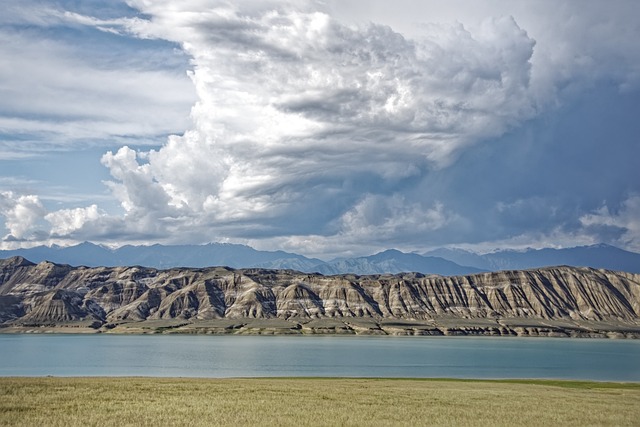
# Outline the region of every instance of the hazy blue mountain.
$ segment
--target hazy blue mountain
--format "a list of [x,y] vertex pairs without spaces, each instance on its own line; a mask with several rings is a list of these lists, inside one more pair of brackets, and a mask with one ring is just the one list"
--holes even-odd
[[462,265],[471,266],[482,269],[490,270],[494,269],[490,261],[482,256],[472,252],[457,248],[439,248],[427,252],[422,255],[426,256],[439,257],[456,263]]
[[299,258],[282,258],[276,260],[259,263],[252,266],[252,267],[256,267],[270,269],[289,269],[304,272],[317,272],[316,266],[325,262],[319,259]]
[[245,245],[221,243],[214,243],[203,245],[179,245],[125,246],[113,249],[86,242],[72,247],[44,246],[26,249],[0,251],[0,258],[21,256],[34,262],[46,260],[62,264],[94,266],[125,266],[138,265],[156,268],[226,266],[237,268],[256,267],[274,269],[289,269],[305,272],[319,272],[326,275],[351,273],[360,275],[407,272],[418,272],[426,274],[455,275],[471,274],[484,271],[513,270],[563,265],[589,267],[640,273],[640,254],[630,252],[608,245],[599,245],[560,249],[548,249],[519,251],[505,250],[481,255],[459,249],[437,249],[422,255],[391,250],[364,257],[336,259],[328,262],[282,251],[260,251]]
[[316,266],[315,271],[325,274],[343,274],[350,273],[362,275],[390,273],[411,272],[418,272],[428,274],[451,275],[461,275],[477,273],[485,270],[473,267],[461,266],[454,262],[437,257],[429,257],[411,253],[404,253],[397,250],[388,250],[371,256],[354,258],[340,259],[325,263]]
[[499,270],[514,270],[563,265],[588,267],[630,272],[640,273],[640,254],[623,250],[614,246],[603,244],[560,249],[547,248],[543,249],[528,249],[524,251],[504,250],[481,255],[459,249],[438,249],[424,254],[431,256],[439,256],[457,263],[494,271]]
[[312,259],[296,254],[279,251],[260,251],[245,245],[221,243],[212,243],[204,245],[180,245],[124,246],[115,250],[122,260],[119,265],[128,260],[135,260],[136,265],[152,266],[157,268],[182,267],[227,266],[235,268],[252,267],[277,268],[293,268],[293,266],[304,265],[312,266],[323,261],[316,259]]
[[156,268],[226,266],[235,268],[252,267],[277,268],[298,268],[302,266],[313,267],[323,261],[281,251],[259,251],[246,245],[219,243],[214,243],[203,245],[168,245],[136,246],[127,245],[116,249],[112,249],[86,242],[71,247],[43,246],[27,249],[10,250],[0,251],[0,258],[6,258],[14,256],[21,256],[34,262],[38,262],[46,260],[58,263],[89,266],[129,266],[138,265]]
[[129,245],[113,249],[86,242],[72,247],[46,246],[8,251],[0,251],[0,259],[19,255],[34,262],[49,261],[65,264],[91,266],[128,266],[137,265],[156,268],[226,266],[237,268],[256,267],[274,269],[290,269],[305,272],[319,272],[325,274],[338,274],[351,273],[359,275],[407,272],[418,272],[428,274],[453,275],[477,273],[484,270],[471,267],[465,267],[444,259],[404,253],[396,250],[389,250],[372,256],[337,260],[327,263],[321,260],[281,251],[260,251],[245,245],[216,243],[201,245],[171,245],[133,246]]
[[5,258],[16,256],[21,256],[36,263],[47,260],[55,263],[68,264],[75,266],[83,265],[88,266],[117,266],[118,259],[114,251],[108,248],[90,243],[86,242],[74,246],[64,247],[54,245],[50,247],[46,246],[39,246],[27,249],[5,250],[0,250],[0,257]]
[[588,266],[588,267],[640,273],[640,254],[630,252],[605,244],[586,246],[562,249],[541,249],[537,250],[531,249],[523,252],[515,251],[501,251],[484,255],[490,262],[494,270],[499,269],[513,269],[534,268],[555,265]]

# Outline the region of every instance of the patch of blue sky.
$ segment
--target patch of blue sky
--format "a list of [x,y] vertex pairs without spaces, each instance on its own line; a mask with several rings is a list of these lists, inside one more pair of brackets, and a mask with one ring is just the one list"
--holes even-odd
[[3,25],[2,29],[18,35],[23,38],[33,40],[34,44],[44,40],[49,40],[67,49],[70,54],[100,69],[129,68],[140,70],[174,70],[180,74],[185,74],[190,67],[189,58],[177,44],[164,40],[139,38],[123,33],[115,34],[111,32],[102,31],[97,28],[78,24],[60,23],[59,25],[45,26],[35,26],[31,24]]

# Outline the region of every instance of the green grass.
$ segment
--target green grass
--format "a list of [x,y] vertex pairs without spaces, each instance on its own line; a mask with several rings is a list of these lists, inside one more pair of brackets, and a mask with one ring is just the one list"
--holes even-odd
[[637,425],[640,418],[640,383],[604,383],[571,381],[519,380],[511,381],[370,379],[276,378],[260,379],[102,378],[0,378],[0,425],[95,426],[155,426],[172,425],[195,426],[236,425],[351,425],[356,426],[377,425],[581,425]]

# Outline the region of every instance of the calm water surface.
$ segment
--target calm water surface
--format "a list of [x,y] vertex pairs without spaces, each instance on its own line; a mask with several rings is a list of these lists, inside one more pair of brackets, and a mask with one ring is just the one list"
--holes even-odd
[[405,377],[501,378],[553,378],[621,381],[640,381],[640,341],[623,340],[467,337],[354,337],[220,336],[161,335],[0,335],[0,376],[145,376],[168,377],[268,377],[282,376]]

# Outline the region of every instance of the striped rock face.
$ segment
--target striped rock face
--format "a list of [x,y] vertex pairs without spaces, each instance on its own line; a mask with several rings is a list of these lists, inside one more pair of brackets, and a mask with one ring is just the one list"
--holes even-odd
[[[180,325],[198,326],[198,322],[226,321],[242,325],[257,319],[289,322],[294,330],[313,332],[349,331],[355,333],[449,334],[550,335],[556,332],[567,335],[592,336],[614,332],[636,336],[640,331],[640,275],[587,268],[559,267],[447,277],[409,273],[367,276],[306,274],[290,270],[234,269],[223,267],[160,270],[140,267],[95,268],[73,267],[45,262],[38,264],[17,257],[0,261],[0,321],[4,327],[27,326],[63,326],[79,322],[98,330],[110,330],[119,325],[151,321],[181,320]],[[337,322],[338,329],[326,326]]]

